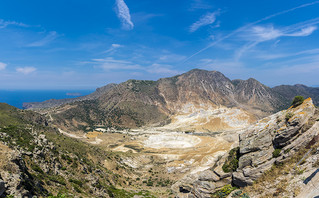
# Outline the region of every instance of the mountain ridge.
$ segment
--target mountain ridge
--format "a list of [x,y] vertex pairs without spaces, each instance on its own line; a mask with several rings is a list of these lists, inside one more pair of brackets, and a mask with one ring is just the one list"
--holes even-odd
[[[40,102],[27,102],[23,104],[23,109],[38,109],[49,108],[58,106],[78,101],[95,99],[102,95],[119,84],[111,83],[96,89],[96,91],[88,95],[75,98],[67,99],[51,99],[46,101]],[[319,87],[311,87],[301,84],[296,84],[294,85],[280,85],[273,87],[269,87],[265,85],[267,87],[275,91],[287,100],[291,101],[292,98],[296,95],[302,95],[305,97],[310,97],[314,99],[314,102],[317,106],[319,102],[318,94],[319,96]],[[221,74],[225,77],[223,74],[217,71],[210,71],[198,69],[193,69],[185,73],[177,75],[172,77],[165,78],[161,78],[156,81],[150,80],[145,80],[151,82],[157,82],[164,81],[169,78],[176,79],[180,76],[186,74],[184,75],[190,74],[196,72],[210,72],[217,73],[217,72]],[[239,83],[248,82],[260,82],[254,78],[250,78],[246,80],[238,79],[231,80],[232,84],[236,87]],[[122,83],[133,81],[140,81],[134,79],[130,79]],[[289,105],[288,103],[285,105]]]
[[[87,124],[72,129],[77,129],[95,125],[103,125],[106,127],[135,128],[145,126],[162,126],[169,123],[174,123],[169,127],[181,130],[198,130],[209,131],[228,130],[233,129],[247,125],[259,119],[284,108],[290,103],[282,96],[265,85],[252,78],[245,80],[236,80],[232,81],[220,72],[195,69],[183,74],[167,78],[162,78],[156,81],[142,80],[129,80],[114,86],[94,99],[90,100],[83,100],[70,103],[57,107],[51,111],[53,116],[58,121],[58,125],[68,125],[75,122],[80,125],[85,122]],[[201,123],[201,126],[195,126],[195,123]],[[66,117],[68,117],[68,123],[64,122]]]

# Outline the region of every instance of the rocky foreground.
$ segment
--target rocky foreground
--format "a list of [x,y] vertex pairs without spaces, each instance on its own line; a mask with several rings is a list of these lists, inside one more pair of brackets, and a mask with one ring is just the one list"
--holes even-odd
[[303,198],[310,197],[316,191],[316,187],[311,182],[319,179],[317,175],[319,164],[319,153],[318,149],[319,131],[319,111],[314,105],[311,99],[309,98],[299,106],[290,108],[265,118],[243,130],[239,136],[239,147],[232,150],[229,155],[221,158],[212,168],[186,177],[172,186],[172,188],[180,198],[193,197],[214,197],[225,192],[225,185],[229,184],[228,188],[233,190],[233,187],[242,187],[240,191],[234,191],[233,197],[240,197],[244,196],[244,192],[251,197],[294,197],[298,196]]

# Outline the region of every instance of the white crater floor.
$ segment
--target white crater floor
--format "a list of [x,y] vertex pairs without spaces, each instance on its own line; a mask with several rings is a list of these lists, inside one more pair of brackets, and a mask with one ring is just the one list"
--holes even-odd
[[177,133],[165,133],[161,134],[149,135],[148,139],[143,142],[145,147],[154,148],[154,149],[171,148],[188,148],[193,147],[200,143],[201,139],[195,136]]

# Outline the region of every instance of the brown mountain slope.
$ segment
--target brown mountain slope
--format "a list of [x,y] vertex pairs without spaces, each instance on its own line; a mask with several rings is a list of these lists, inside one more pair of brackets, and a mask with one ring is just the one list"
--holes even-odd
[[313,100],[315,105],[319,106],[319,88],[312,87],[308,87],[304,85],[298,84],[294,85],[282,85],[274,87],[273,90],[279,93],[288,100],[290,101],[295,97],[293,96],[300,95],[306,97],[304,98],[311,97]]
[[191,130],[205,130],[214,131],[227,130],[241,128],[256,120],[256,118],[263,117],[277,111],[285,104],[283,98],[278,94],[268,87],[253,79],[232,81],[217,71],[210,71],[195,69],[183,74],[169,78],[164,78],[157,81],[130,80],[115,86],[105,93],[94,100],[81,101],[59,107],[50,112],[58,126],[72,127],[72,129],[83,129],[89,126],[93,127],[97,125],[108,127],[112,126],[134,128],[143,126],[158,125],[163,125],[171,121],[168,129]]

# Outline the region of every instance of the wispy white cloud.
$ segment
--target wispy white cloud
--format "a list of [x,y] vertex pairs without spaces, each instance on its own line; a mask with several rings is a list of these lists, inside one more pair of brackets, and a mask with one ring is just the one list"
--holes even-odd
[[50,32],[43,38],[39,40],[34,42],[27,45],[29,47],[40,47],[44,46],[48,44],[54,40],[59,37],[59,36],[56,31],[52,31]]
[[285,36],[299,37],[308,36],[312,34],[316,29],[317,31],[317,27],[315,26],[311,26],[304,28],[297,32],[291,33],[289,34],[285,34]]
[[109,54],[113,52],[117,49],[123,47],[123,45],[117,44],[112,44],[110,48],[103,53],[109,53]]
[[164,63],[164,62],[160,63],[144,64],[143,65],[127,60],[116,59],[112,57],[106,57],[108,58],[97,59],[93,59],[90,61],[86,62],[82,62],[82,64],[87,64],[92,65],[96,68],[98,68],[102,69],[106,71],[133,71],[130,73],[140,74],[144,73],[154,74],[158,74],[175,75],[181,73],[181,71],[176,70],[172,65]]
[[108,58],[100,59],[92,59],[92,62],[96,67],[101,68],[105,70],[141,70],[144,68],[138,64],[135,64],[129,61],[123,60],[114,59],[113,57],[106,57]]
[[302,55],[306,55],[306,56],[315,54],[319,54],[319,48],[315,48],[317,49],[305,50],[299,52],[291,53],[268,53],[263,51],[259,52],[258,53],[255,57],[260,59],[267,60],[279,59],[281,58],[294,57]]
[[150,20],[156,17],[160,17],[165,15],[161,14],[149,13],[142,12],[139,12],[131,14],[132,19],[134,20],[134,24],[145,24]]
[[[310,24],[306,21],[299,24],[297,24],[280,29],[277,29],[272,26],[255,26],[245,32],[241,35],[242,38],[249,41],[249,42],[242,47],[237,50],[236,49],[235,58],[238,59],[246,52],[260,43],[280,38],[281,37],[305,37],[311,35],[318,28],[315,26],[311,26],[305,27],[305,25]],[[310,25],[314,25],[313,21],[312,19]],[[317,23],[319,23],[319,19],[318,17]]]
[[275,39],[283,35],[283,33],[281,30],[277,29],[276,29],[272,26],[267,27],[261,26],[254,26],[248,31],[250,32],[247,36],[247,38],[251,40],[252,39],[255,41],[265,41]]
[[4,70],[7,66],[8,65],[2,62],[0,62],[0,70]]
[[131,19],[131,17],[130,12],[128,7],[124,1],[125,0],[116,0],[116,11],[117,15],[120,20],[122,24],[123,29],[128,30],[130,30],[134,28],[134,25]]
[[211,5],[204,0],[193,0],[193,2],[191,4],[190,10],[192,11],[196,10],[211,9],[212,7],[212,5]]
[[168,53],[170,54],[165,54],[159,57],[158,61],[161,62],[166,62],[164,63],[170,62],[170,63],[174,62],[178,62],[186,58],[186,56],[176,54],[172,53]]
[[22,73],[26,75],[34,72],[37,70],[35,67],[18,67],[17,69],[16,67],[16,71],[19,73]]
[[[183,62],[185,62],[192,58],[193,57],[212,47],[229,38],[235,35],[240,32],[244,31],[253,26],[257,24],[268,20],[281,15],[295,11],[295,10],[311,6],[319,3],[319,1],[314,1],[314,2],[303,4],[299,6],[279,12],[269,15],[256,21],[252,22],[237,29],[226,35],[211,43],[207,46],[201,49],[195,53],[186,58]],[[309,23],[308,25],[310,25]]]
[[199,20],[192,24],[189,29],[190,32],[194,32],[196,31],[203,26],[205,26],[213,24],[216,20],[216,16],[220,14],[220,13],[219,9],[218,11],[210,13],[206,13],[208,14],[202,16]]
[[[241,36],[248,40],[253,41],[262,42],[275,39],[286,36],[289,37],[303,37],[311,35],[316,29],[317,31],[317,27],[315,26],[302,27],[297,30],[295,29],[295,25],[293,29],[289,26],[285,28],[281,29],[276,29],[272,26],[255,26],[250,29],[249,29],[247,34],[245,33]],[[318,22],[319,24],[319,19]]]
[[29,27],[29,26],[23,23],[14,21],[6,21],[2,19],[0,19],[0,29],[5,28],[8,26],[12,25],[13,26],[25,27]]
[[159,64],[155,63],[153,64],[146,69],[146,70],[148,73],[157,74],[175,75],[182,73],[183,72],[174,69],[173,70],[171,65],[163,64]]

